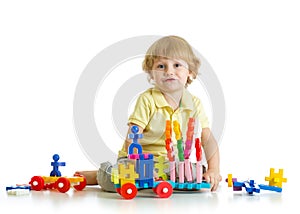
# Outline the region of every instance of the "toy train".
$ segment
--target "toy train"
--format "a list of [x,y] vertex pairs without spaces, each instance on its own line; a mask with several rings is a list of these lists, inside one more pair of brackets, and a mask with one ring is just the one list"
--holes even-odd
[[65,162],[58,162],[59,158],[59,154],[54,154],[53,157],[54,162],[51,162],[51,166],[53,166],[53,170],[50,172],[50,176],[33,176],[30,181],[29,183],[31,188],[31,190],[39,191],[49,189],[55,189],[62,193],[68,192],[71,187],[72,187],[78,191],[79,191],[83,190],[86,186],[86,178],[83,176],[77,175],[73,177],[62,177],[60,172],[58,169],[59,166],[65,166]]
[[[195,128],[195,119],[189,118],[186,141],[184,146],[179,124],[176,120],[173,123],[174,131],[176,136],[179,162],[175,161],[175,155],[173,145],[171,138],[171,123],[168,119],[166,123],[166,129],[165,133],[166,137],[166,146],[168,162],[167,164],[164,156],[160,156],[155,163],[153,154],[144,154],[142,150],[142,146],[138,143],[138,139],[142,138],[143,134],[138,134],[139,130],[137,126],[132,126],[131,131],[132,133],[127,136],[133,141],[128,148],[128,158],[126,162],[118,163],[118,166],[112,169],[112,174],[111,179],[115,186],[117,192],[125,199],[132,199],[136,196],[139,189],[148,189],[152,188],[154,192],[161,198],[167,198],[171,196],[173,192],[173,189],[190,190],[210,189],[210,184],[202,180],[202,167],[201,163],[202,155],[201,144]],[[193,168],[191,164],[190,157],[193,142],[195,145],[197,162],[195,167],[196,173],[193,173]],[[169,168],[169,173],[164,172],[166,168]],[[154,179],[154,170],[157,173]],[[134,151],[138,151],[135,154]]]

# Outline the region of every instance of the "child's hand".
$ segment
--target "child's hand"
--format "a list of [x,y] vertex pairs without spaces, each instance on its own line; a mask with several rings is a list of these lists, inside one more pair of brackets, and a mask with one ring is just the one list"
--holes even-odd
[[210,183],[211,187],[211,191],[216,191],[218,187],[219,183],[222,179],[221,175],[220,175],[218,170],[214,169],[208,169],[204,175],[203,176],[206,181],[206,182]]

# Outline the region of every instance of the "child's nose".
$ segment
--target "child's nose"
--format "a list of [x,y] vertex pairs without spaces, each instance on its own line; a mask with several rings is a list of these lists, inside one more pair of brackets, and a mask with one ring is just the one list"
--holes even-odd
[[175,73],[175,69],[171,66],[168,66],[166,69],[166,74],[169,74],[170,75]]

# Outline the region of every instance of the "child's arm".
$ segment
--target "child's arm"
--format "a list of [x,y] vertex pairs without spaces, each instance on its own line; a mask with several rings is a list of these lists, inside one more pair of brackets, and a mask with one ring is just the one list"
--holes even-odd
[[219,150],[218,145],[214,137],[209,128],[203,128],[201,138],[203,147],[208,165],[208,168],[206,172],[203,176],[204,176],[205,180],[211,184],[211,190],[214,191],[217,189],[218,185],[222,178],[220,174],[220,169],[219,167],[220,163]]

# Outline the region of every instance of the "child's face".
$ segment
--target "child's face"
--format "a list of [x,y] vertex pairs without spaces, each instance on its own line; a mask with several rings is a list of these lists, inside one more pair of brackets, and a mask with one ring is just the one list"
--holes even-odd
[[165,92],[173,92],[178,90],[182,90],[185,86],[187,82],[188,77],[191,76],[191,75],[188,69],[188,65],[185,61],[178,59],[174,59],[164,58],[160,57],[154,61],[153,67],[151,73],[152,78],[155,82],[155,85],[160,89]]

